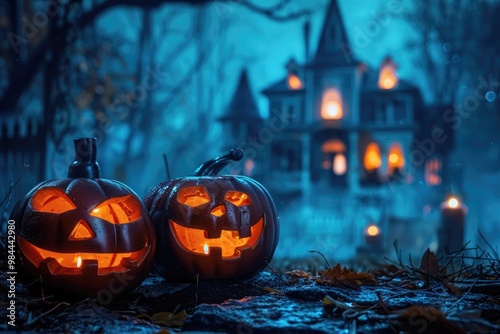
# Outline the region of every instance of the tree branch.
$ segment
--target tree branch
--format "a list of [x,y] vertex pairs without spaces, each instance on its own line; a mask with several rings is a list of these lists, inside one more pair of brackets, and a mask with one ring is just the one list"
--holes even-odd
[[48,34],[40,43],[35,51],[26,62],[20,63],[10,75],[13,79],[0,99],[0,114],[3,112],[11,112],[38,72],[43,59],[47,53],[47,46],[50,40],[55,38],[54,34],[58,34],[61,31],[67,31],[73,24],[81,30],[97,19],[97,17],[113,7],[122,6],[136,7],[145,9],[158,7],[164,4],[183,4],[195,6],[206,5],[212,3],[241,5],[270,19],[281,22],[295,19],[312,13],[317,9],[307,9],[285,14],[281,13],[290,0],[281,0],[275,5],[267,7],[261,7],[248,0],[107,0],[97,5],[90,10],[82,14],[77,22],[65,22],[60,28],[55,30],[52,34]]

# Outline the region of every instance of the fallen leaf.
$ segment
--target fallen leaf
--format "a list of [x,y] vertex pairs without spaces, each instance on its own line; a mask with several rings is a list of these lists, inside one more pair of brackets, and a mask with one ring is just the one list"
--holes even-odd
[[439,269],[439,265],[436,258],[435,254],[428,249],[423,253],[421,264],[419,271],[428,276],[433,277],[438,275],[440,270]]
[[372,272],[372,274],[376,277],[388,277],[391,275],[388,272],[382,269],[379,269]]
[[313,276],[309,273],[303,270],[297,270],[299,269],[287,272],[286,271],[286,275],[293,277],[307,279],[312,277]]
[[185,319],[186,319],[188,315],[184,310],[175,314],[171,312],[162,312],[156,313],[151,316],[153,323],[161,326],[176,327],[182,327],[183,324]]
[[349,270],[345,267],[342,269],[339,263],[335,267],[327,269],[318,273],[318,276],[315,277],[315,281],[319,284],[338,286],[343,286],[357,289],[362,285],[375,285],[377,282],[373,275],[365,272],[355,272]]
[[457,296],[459,296],[463,293],[462,292],[459,288],[454,285],[450,283],[445,282],[443,283],[449,293],[451,293]]
[[403,310],[398,316],[398,320],[406,331],[410,333],[420,333],[453,334],[464,334],[466,333],[463,328],[447,320],[445,314],[438,309],[431,306],[413,306]]
[[402,270],[393,264],[381,264],[380,266],[386,269],[387,272],[391,273],[395,273]]
[[325,307],[337,307],[341,309],[347,309],[349,308],[346,303],[341,302],[334,299],[327,295],[327,296],[324,297],[322,302]]

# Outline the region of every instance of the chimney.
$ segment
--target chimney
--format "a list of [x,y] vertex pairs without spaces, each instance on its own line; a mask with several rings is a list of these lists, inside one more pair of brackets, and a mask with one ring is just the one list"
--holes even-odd
[[310,45],[310,21],[311,20],[307,19],[304,24],[303,28],[304,38],[305,58],[305,63],[307,63],[309,59]]

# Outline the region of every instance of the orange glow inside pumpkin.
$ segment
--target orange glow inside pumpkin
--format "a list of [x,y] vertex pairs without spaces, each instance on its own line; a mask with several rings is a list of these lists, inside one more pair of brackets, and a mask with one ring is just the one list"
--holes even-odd
[[95,234],[90,227],[87,222],[83,221],[85,220],[80,220],[76,225],[72,232],[71,233],[69,239],[72,240],[81,240],[90,239],[95,237]]
[[[142,214],[142,207],[139,201],[133,195],[127,195],[122,197],[110,198],[94,208],[90,213],[90,215],[107,221],[114,224],[123,224],[132,222],[140,218]],[[59,214],[75,209],[75,205],[65,192],[58,188],[54,187],[49,187],[38,190],[31,200],[31,206],[34,211]],[[78,225],[79,230],[71,233],[78,239],[82,239],[94,237],[93,233],[85,222],[81,221]]]
[[43,189],[38,190],[31,200],[31,205],[33,210],[43,212],[53,213],[58,214],[66,212],[75,209],[76,207],[66,193],[64,193],[61,189],[54,187],[41,188]]
[[196,207],[200,205],[205,204],[210,202],[210,198],[206,190],[203,186],[193,186],[191,187],[187,187],[180,190],[177,197],[178,201],[179,202],[190,207]]
[[138,201],[131,195],[127,195],[121,197],[111,198],[105,201],[93,209],[90,213],[90,215],[99,218],[103,219],[111,223],[116,224],[123,224],[132,222],[140,218],[142,214],[142,207]]
[[252,204],[252,202],[250,198],[247,194],[241,192],[235,191],[228,191],[225,196],[225,200],[239,207]]
[[366,149],[364,157],[364,166],[366,170],[371,172],[377,169],[381,166],[382,161],[381,160],[380,150],[378,144],[374,143],[376,142],[372,142],[370,143],[369,143]]
[[89,253],[85,252],[73,253],[62,253],[48,250],[35,246],[23,238],[18,236],[19,246],[22,252],[34,266],[38,267],[42,261],[49,258],[53,258],[58,264],[56,273],[75,274],[81,274],[82,269],[84,269],[86,260],[96,260],[98,265],[98,274],[102,275],[114,272],[123,272],[129,270],[131,266],[138,266],[145,259],[149,252],[150,246],[138,251],[125,253]]
[[204,230],[185,227],[178,224],[171,220],[169,221],[172,232],[173,231],[175,238],[183,248],[194,253],[209,255],[210,253],[210,248],[221,248],[222,252],[222,257],[226,258],[237,257],[240,255],[240,250],[249,247],[254,248],[257,244],[260,238],[264,225],[264,220],[262,217],[256,224],[251,227],[251,237],[241,238],[240,239],[238,231],[230,230],[222,230],[220,238],[207,238]]

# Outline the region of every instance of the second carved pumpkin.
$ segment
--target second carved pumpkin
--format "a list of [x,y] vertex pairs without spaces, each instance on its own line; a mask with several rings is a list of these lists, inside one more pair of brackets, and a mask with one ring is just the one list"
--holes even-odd
[[223,279],[248,277],[265,268],[267,262],[271,260],[278,242],[279,223],[273,200],[263,186],[249,177],[229,175],[216,176],[229,162],[240,160],[243,153],[238,148],[223,156],[207,162],[199,167],[193,176],[169,180],[158,185],[147,194],[144,201],[152,216],[157,234],[157,249],[153,266],[159,274],[168,279],[178,280],[195,279],[198,274],[201,279]]

